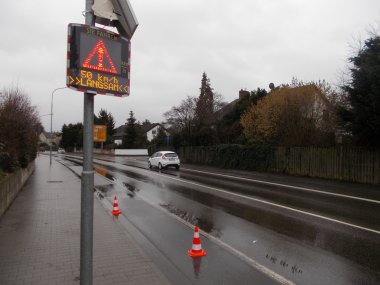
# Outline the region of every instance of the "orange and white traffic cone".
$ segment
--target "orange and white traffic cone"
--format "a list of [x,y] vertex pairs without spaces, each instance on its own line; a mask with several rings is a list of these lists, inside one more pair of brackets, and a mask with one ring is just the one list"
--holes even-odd
[[194,230],[194,236],[193,240],[192,249],[188,250],[188,255],[192,257],[197,257],[206,256],[206,252],[202,249],[200,239],[199,231],[198,227],[195,227]]
[[114,199],[112,214],[115,216],[117,216],[121,214],[122,213],[120,209],[119,211],[119,208],[117,200],[117,196],[115,196]]

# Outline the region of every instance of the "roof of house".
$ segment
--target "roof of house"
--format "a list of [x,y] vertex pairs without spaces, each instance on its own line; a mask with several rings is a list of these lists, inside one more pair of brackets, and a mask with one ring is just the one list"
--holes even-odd
[[228,114],[233,111],[233,109],[240,99],[235,99],[235,100],[227,104],[217,111],[215,113],[215,120],[219,120],[221,119]]
[[115,129],[115,132],[113,136],[114,139],[120,139],[125,135],[125,131],[126,125],[124,125],[126,124],[122,125]]
[[144,132],[148,133],[146,132],[148,132],[157,126],[161,126],[162,128],[162,125],[158,123],[153,123],[149,124],[144,124],[142,125]]
[[[125,134],[126,125],[124,124],[115,129],[115,133],[113,136],[114,139],[122,139],[122,138]],[[143,124],[142,127],[144,132],[146,133],[148,132],[157,126],[159,126],[165,129],[166,130],[160,123],[151,123],[149,124]]]
[[61,135],[61,133],[57,132],[52,132],[52,133],[44,131],[40,133],[43,134],[46,138],[50,138],[51,137],[51,133],[53,138],[54,138]]

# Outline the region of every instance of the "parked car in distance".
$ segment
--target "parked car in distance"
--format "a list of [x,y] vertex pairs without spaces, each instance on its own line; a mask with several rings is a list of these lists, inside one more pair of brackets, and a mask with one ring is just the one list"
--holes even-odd
[[161,169],[169,167],[175,167],[178,171],[180,167],[180,160],[177,154],[177,153],[170,151],[160,151],[155,153],[148,159],[148,164],[149,168],[156,167],[161,170]]
[[58,154],[64,154],[65,152],[66,151],[62,148],[59,148],[58,150]]

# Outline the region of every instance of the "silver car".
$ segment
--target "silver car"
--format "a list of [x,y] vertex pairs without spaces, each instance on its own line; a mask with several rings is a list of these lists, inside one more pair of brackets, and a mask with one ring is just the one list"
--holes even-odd
[[178,171],[180,167],[180,160],[178,156],[175,152],[169,151],[160,151],[155,153],[148,159],[148,164],[149,168],[156,167],[161,170],[161,169],[169,167],[175,167]]

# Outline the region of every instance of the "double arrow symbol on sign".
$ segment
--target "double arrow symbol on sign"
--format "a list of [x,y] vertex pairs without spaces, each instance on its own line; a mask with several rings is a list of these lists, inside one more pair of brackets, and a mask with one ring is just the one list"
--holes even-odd
[[72,84],[75,80],[76,78],[76,82],[75,85],[78,85],[80,83],[80,79],[77,78],[79,77],[75,77],[75,79],[70,76],[70,80],[69,84],[72,85]]
[[[76,77],[74,78],[71,76],[69,76],[70,82],[69,80],[69,85],[73,85],[74,82],[76,83],[74,85],[82,85],[80,84],[81,82],[80,78]],[[128,86],[126,85],[115,85],[119,87],[117,88],[122,92],[124,91],[126,94],[128,91]]]

